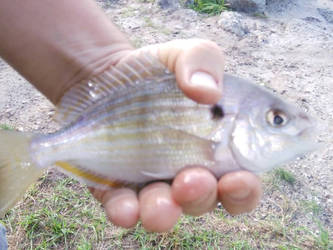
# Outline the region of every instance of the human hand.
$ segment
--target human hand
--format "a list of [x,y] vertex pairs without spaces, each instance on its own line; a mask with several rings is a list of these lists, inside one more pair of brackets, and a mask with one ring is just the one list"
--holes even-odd
[[[250,211],[256,206],[261,195],[261,188],[259,179],[254,175],[245,171],[240,171],[226,174],[218,180],[206,169],[199,167],[182,170],[174,179],[172,185],[161,182],[156,182],[148,185],[141,190],[138,195],[132,190],[128,188],[120,188],[106,191],[93,188],[89,188],[95,198],[101,202],[110,221],[116,225],[127,228],[133,227],[140,219],[145,230],[157,232],[167,231],[173,227],[182,213],[193,215],[200,215],[214,209],[219,200],[232,215]],[[118,62],[124,61],[143,50],[148,50],[157,57],[171,71],[175,73],[178,85],[188,97],[200,103],[213,104],[221,98],[221,87],[223,76],[223,70],[224,60],[222,50],[214,43],[209,41],[197,39],[177,40],[162,44],[149,46],[141,49],[122,52],[122,57]]]

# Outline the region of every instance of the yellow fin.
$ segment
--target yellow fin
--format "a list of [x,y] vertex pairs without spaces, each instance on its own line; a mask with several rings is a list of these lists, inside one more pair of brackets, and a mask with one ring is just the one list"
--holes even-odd
[[82,169],[78,167],[76,167],[66,162],[63,162],[59,161],[54,164],[61,168],[66,172],[84,182],[89,186],[98,187],[109,187],[114,188],[123,186],[123,184],[101,177],[103,176],[98,176],[92,173],[85,171]]
[[29,152],[29,145],[32,134],[23,133],[12,131],[7,131],[1,130],[0,133],[0,217],[4,216],[8,209],[14,206],[19,199],[20,200],[30,185],[36,181],[42,174],[42,169],[33,166]]
[[57,112],[55,117],[56,121],[64,125],[67,125],[77,120],[82,113],[87,111],[95,105],[106,99],[117,95],[117,91],[122,90],[127,87],[136,86],[143,84],[150,80],[153,80],[168,73],[166,67],[163,65],[154,57],[147,52],[142,52],[141,54],[130,59],[120,63],[116,66],[112,66],[104,72],[96,76],[92,77],[89,81],[85,81],[74,86],[63,96],[58,106]]

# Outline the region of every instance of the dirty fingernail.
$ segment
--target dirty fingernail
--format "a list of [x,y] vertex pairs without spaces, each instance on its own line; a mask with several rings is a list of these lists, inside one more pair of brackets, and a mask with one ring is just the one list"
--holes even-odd
[[209,74],[204,72],[199,71],[192,74],[194,75],[191,76],[190,83],[191,85],[197,87],[210,88],[217,89],[218,87],[218,85],[213,77]]

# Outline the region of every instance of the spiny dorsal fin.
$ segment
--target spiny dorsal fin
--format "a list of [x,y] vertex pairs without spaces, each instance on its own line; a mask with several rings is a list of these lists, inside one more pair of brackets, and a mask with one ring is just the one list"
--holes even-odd
[[146,81],[166,74],[170,74],[167,70],[165,66],[161,64],[158,60],[148,52],[143,52],[138,56],[134,56],[125,62],[121,62],[116,66],[112,66],[101,74],[94,76],[91,80],[80,83],[71,88],[62,98],[58,106],[58,109],[55,118],[56,121],[64,125],[67,125],[77,120],[80,115],[90,107],[97,103],[101,100],[111,95],[115,95],[118,90],[126,88],[130,86],[140,85]]

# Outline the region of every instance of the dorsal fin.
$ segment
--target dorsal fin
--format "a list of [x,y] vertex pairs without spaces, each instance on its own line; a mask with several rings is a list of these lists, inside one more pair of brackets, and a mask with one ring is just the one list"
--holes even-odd
[[80,115],[90,107],[107,97],[111,95],[115,95],[118,90],[126,88],[130,86],[138,85],[143,83],[147,80],[168,74],[166,67],[160,63],[158,59],[153,56],[148,52],[141,52],[138,56],[134,56],[125,62],[121,62],[116,66],[112,66],[101,74],[93,77],[88,81],[82,82],[72,87],[62,98],[57,108],[57,112],[54,119],[61,124],[67,125],[77,120]]

